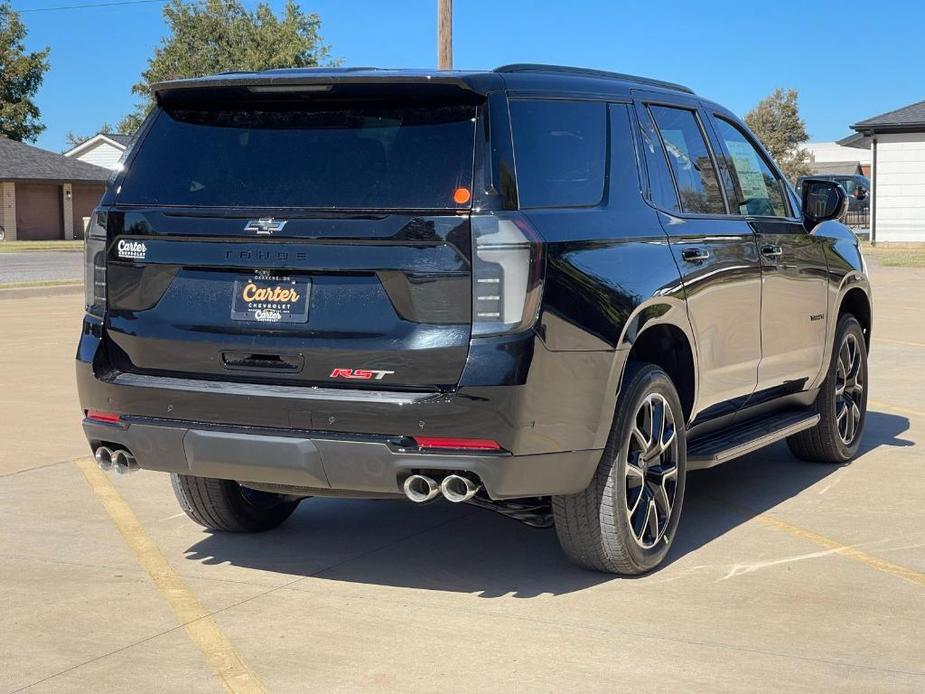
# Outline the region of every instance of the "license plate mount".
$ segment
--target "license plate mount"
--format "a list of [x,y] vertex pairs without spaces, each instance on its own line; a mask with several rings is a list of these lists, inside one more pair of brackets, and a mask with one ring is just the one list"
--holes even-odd
[[308,320],[311,280],[307,278],[298,278],[282,275],[266,273],[257,273],[251,276],[235,279],[231,307],[231,319],[238,321],[249,321],[274,324],[281,323],[306,323]]

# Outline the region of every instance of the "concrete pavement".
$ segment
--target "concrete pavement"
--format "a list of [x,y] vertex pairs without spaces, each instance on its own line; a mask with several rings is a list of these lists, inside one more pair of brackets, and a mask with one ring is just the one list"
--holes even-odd
[[0,352],[0,592],[0,691],[218,691],[225,689],[283,691],[563,691],[752,691],[757,690],[924,691],[925,682],[925,488],[925,270],[874,267],[875,323],[870,375],[872,400],[861,457],[843,468],[799,463],[780,445],[690,477],[681,528],[667,566],[645,578],[628,580],[576,570],[560,554],[553,531],[535,531],[484,511],[438,503],[421,508],[402,502],[310,500],[280,530],[257,536],[210,535],[181,515],[165,475],[144,472],[125,477],[89,477],[71,460],[88,454],[79,426],[72,361],[80,319],[82,295],[0,300],[0,320],[5,327]]
[[0,285],[17,282],[60,281],[70,280],[81,281],[83,274],[83,253],[76,251],[37,251],[33,252],[0,253]]

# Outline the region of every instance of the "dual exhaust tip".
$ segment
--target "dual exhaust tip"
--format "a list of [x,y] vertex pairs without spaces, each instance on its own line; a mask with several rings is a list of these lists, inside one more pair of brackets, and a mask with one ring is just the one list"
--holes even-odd
[[403,484],[403,490],[407,498],[416,503],[424,503],[432,500],[441,493],[448,502],[457,503],[468,501],[474,497],[481,488],[479,484],[468,478],[455,474],[448,475],[438,484],[436,480],[426,475],[414,474],[407,477]]
[[124,474],[136,471],[140,468],[134,456],[128,451],[124,449],[111,449],[105,446],[100,446],[95,450],[94,457],[101,470],[107,471],[114,470],[120,474]]

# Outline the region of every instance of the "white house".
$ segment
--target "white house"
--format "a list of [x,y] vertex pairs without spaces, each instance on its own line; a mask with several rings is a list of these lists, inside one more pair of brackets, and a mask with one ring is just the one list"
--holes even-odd
[[839,142],[844,145],[869,151],[872,161],[871,240],[878,242],[925,243],[925,100],[899,109],[858,122],[851,126],[858,133]]
[[131,141],[131,136],[120,134],[100,133],[81,143],[63,154],[67,157],[72,157],[84,162],[112,170],[116,168],[119,160]]
[[851,174],[858,173],[869,176],[870,172],[871,156],[869,151],[862,150],[842,144],[842,142],[811,142],[801,146],[810,153],[810,162],[814,174]]

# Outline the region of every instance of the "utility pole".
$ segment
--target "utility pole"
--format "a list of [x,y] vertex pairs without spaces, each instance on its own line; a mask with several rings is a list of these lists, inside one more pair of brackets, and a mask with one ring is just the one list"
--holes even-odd
[[442,70],[448,70],[452,69],[452,0],[438,0],[438,38],[437,42],[438,68]]

